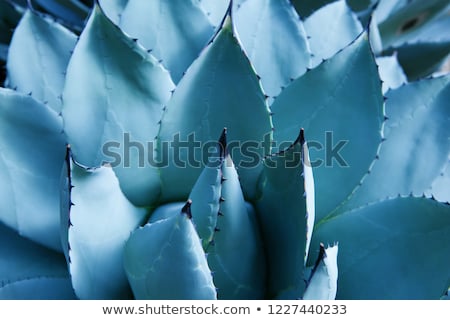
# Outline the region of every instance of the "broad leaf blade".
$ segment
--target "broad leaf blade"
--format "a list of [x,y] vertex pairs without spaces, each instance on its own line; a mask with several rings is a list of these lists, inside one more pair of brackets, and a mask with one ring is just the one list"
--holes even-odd
[[310,66],[311,57],[308,42],[303,24],[289,0],[246,0],[233,11],[233,20],[237,33],[242,45],[261,80],[264,92],[271,97],[277,96],[283,88],[289,84],[291,80],[303,75]]
[[345,0],[339,0],[323,7],[316,11],[306,19],[304,24],[309,41],[310,48],[312,55],[312,67],[319,65],[322,61],[330,58],[349,44],[363,31],[361,24],[356,16],[347,5]]
[[318,225],[314,231],[313,246],[317,246],[319,242],[331,243],[339,241],[339,282],[337,299],[437,299],[441,296],[443,288],[450,278],[450,271],[448,267],[450,260],[450,206],[429,199],[408,197],[381,201],[352,211],[348,211]]
[[186,214],[170,214],[169,218],[148,224],[133,233],[127,242],[124,254],[124,266],[136,299],[156,299],[160,300],[175,299],[189,300],[202,299],[216,299],[216,292],[201,243],[192,223]]
[[231,153],[239,171],[245,195],[250,198],[255,197],[254,193],[261,166],[260,161],[261,157],[268,152],[270,143],[263,147],[259,147],[265,137],[271,138],[271,124],[269,110],[265,102],[265,97],[260,88],[259,82],[253,70],[233,33],[230,19],[228,17],[224,25],[215,38],[192,65],[176,89],[164,115],[158,141],[160,150],[167,150],[168,165],[161,169],[163,201],[186,199],[204,165],[210,143],[215,143],[217,136],[224,127],[228,127],[228,139],[236,146]]
[[[82,299],[107,299],[130,298],[130,292],[122,262],[123,250],[125,243],[131,232],[137,228],[146,218],[146,210],[142,208],[136,208],[125,198],[120,189],[118,181],[111,167],[103,167],[93,170],[87,170],[73,163],[71,173],[71,183],[73,187],[70,194],[72,206],[70,208],[69,220],[62,222],[62,226],[69,230],[62,230],[62,234],[68,234],[68,243],[69,247],[68,254],[69,268],[72,278],[73,287],[78,297]],[[67,214],[62,213],[62,217],[67,217]]]
[[[214,27],[220,27],[220,25],[225,15],[226,15],[227,9],[229,6],[230,0],[197,0],[200,5],[211,23]],[[233,2],[235,3],[237,1],[236,0]]]
[[62,129],[62,119],[49,107],[38,102],[29,96],[7,89],[0,88],[0,221],[17,231],[21,235],[56,250],[61,250],[59,235],[59,180],[60,172],[64,162],[65,144],[65,138]]
[[120,18],[120,27],[127,33],[138,40],[147,49],[152,50],[152,54],[163,62],[162,63],[170,72],[173,79],[176,84],[194,59],[195,60],[208,41],[214,33],[214,28],[210,23],[207,17],[199,6],[195,1],[177,0],[155,0],[151,1],[129,0]]
[[159,172],[155,160],[153,139],[157,136],[163,107],[169,98],[174,86],[167,71],[150,55],[141,47],[128,37],[106,17],[99,7],[95,6],[90,18],[78,42],[68,67],[66,84],[63,96],[64,100],[63,111],[65,129],[76,161],[87,167],[97,167],[106,162],[111,163],[119,179],[122,189],[127,197],[134,203],[141,206],[151,206],[158,197],[160,192]]
[[56,22],[49,19],[30,10],[27,10],[16,29],[10,45],[7,63],[8,79],[8,85],[13,88],[25,93],[32,93],[33,97],[39,101],[48,103],[56,112],[60,112],[62,107],[62,101],[61,97],[65,80],[65,72],[73,49],[77,39],[76,35],[63,27]]
[[312,175],[312,170],[308,161],[306,142],[300,137],[290,148],[279,154],[266,158],[263,174],[261,180],[261,197],[256,203],[257,210],[267,257],[268,269],[268,296],[282,298],[299,298],[304,288],[304,267],[314,222],[314,209],[315,205],[314,194],[314,183]]
[[314,267],[303,296],[303,300],[334,300],[337,292],[338,270],[337,262],[338,248],[338,244],[325,249],[321,244],[318,259]]
[[121,24],[120,23],[121,16],[129,0],[99,0],[100,5],[109,19],[117,25]]
[[384,117],[383,112],[383,100],[380,81],[376,64],[369,45],[367,34],[362,34],[358,39],[342,51],[296,80],[279,95],[273,105],[274,139],[278,145],[294,139],[302,126],[308,134],[311,163],[314,169],[316,194],[321,195],[317,202],[316,213],[319,219],[326,215],[349,196],[353,189],[357,186],[376,156],[381,139],[381,129]]
[[12,230],[0,224],[0,299],[74,299],[76,298],[71,287],[70,278],[62,255],[34,243],[21,237]]
[[[376,160],[368,175],[362,180],[362,185],[358,188],[345,206],[349,208],[356,208],[365,204],[401,194],[408,194],[421,195],[429,189],[447,165],[450,152],[450,111],[447,104],[450,99],[450,76],[428,79],[408,84],[387,93],[386,113],[389,118],[384,125],[384,138],[387,140],[382,143]],[[450,186],[447,182],[445,189],[449,190]]]
[[382,88],[384,94],[390,90],[395,89],[408,82],[405,74],[403,70],[398,61],[396,53],[395,55],[383,57],[378,57],[376,60],[379,70],[380,77],[383,82]]

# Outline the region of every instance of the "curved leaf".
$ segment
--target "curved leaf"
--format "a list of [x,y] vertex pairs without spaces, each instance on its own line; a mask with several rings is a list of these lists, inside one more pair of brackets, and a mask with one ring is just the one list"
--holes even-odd
[[59,235],[59,182],[60,172],[64,162],[65,144],[65,138],[62,129],[62,120],[53,110],[30,97],[8,89],[0,88],[0,221],[15,230],[21,235],[56,250],[61,250]]
[[450,202],[449,185],[450,187],[450,156],[444,168],[436,179],[432,183],[430,188],[425,194],[431,197],[433,197],[439,201],[444,202]]
[[21,237],[12,230],[0,224],[0,299],[72,299],[76,298],[71,287],[69,275],[62,255],[34,243]]
[[[361,186],[357,189],[345,207],[354,208],[375,201],[401,194],[408,194],[421,195],[430,188],[434,180],[439,177],[443,169],[447,165],[450,152],[450,111],[447,104],[450,99],[450,76],[424,80],[412,83],[391,91],[387,94],[386,113],[389,118],[384,125],[384,141],[381,145],[377,158],[369,173],[364,179]],[[445,188],[450,191],[450,184]]]
[[300,136],[292,146],[279,154],[266,158],[260,187],[262,195],[256,204],[267,257],[268,273],[268,296],[272,297],[296,299],[300,297],[304,287],[304,267],[308,253],[315,216],[315,205],[314,184],[307,146],[302,130]]
[[197,58],[200,52],[214,33],[214,28],[210,23],[207,17],[199,6],[192,0],[188,1],[184,0],[155,0],[151,1],[129,0],[120,18],[120,27],[127,33],[138,40],[146,48],[151,50],[153,55],[162,61],[160,62],[170,71],[173,81],[177,83],[191,63]]
[[367,34],[363,33],[358,39],[345,49],[295,81],[280,94],[272,106],[274,127],[274,139],[279,145],[286,141],[292,141],[302,126],[308,134],[311,163],[314,169],[316,193],[322,197],[317,201],[316,214],[319,219],[324,216],[347,198],[367,171],[375,156],[381,140],[381,128],[383,121],[383,100],[377,67],[369,45]]
[[160,191],[159,172],[154,160],[154,147],[153,140],[157,135],[163,107],[169,98],[174,86],[167,71],[150,55],[112,23],[106,17],[99,7],[96,5],[76,47],[68,67],[66,83],[63,96],[64,102],[62,113],[64,118],[64,127],[76,161],[87,167],[97,167],[106,162],[110,162],[119,179],[122,190],[133,203],[142,206],[151,206],[158,198]]
[[167,150],[167,166],[161,169],[162,188],[162,199],[174,201],[187,198],[188,194],[198,177],[207,158],[208,148],[215,145],[216,137],[224,127],[228,127],[228,137],[234,148],[231,153],[239,171],[244,192],[248,198],[254,197],[254,192],[261,167],[260,160],[263,155],[269,152],[270,143],[261,147],[264,137],[271,137],[271,124],[269,112],[257,78],[233,33],[230,18],[227,18],[214,40],[191,66],[173,94],[163,118],[158,141],[160,150]]
[[73,28],[81,30],[84,25],[84,21],[87,17],[90,9],[83,2],[76,0],[30,0],[31,3],[38,8],[40,7],[60,19]]
[[314,266],[309,280],[303,296],[303,300],[331,300],[335,299],[337,290],[338,270],[337,261],[338,249],[338,245],[336,245],[326,248],[321,244],[318,258]]
[[303,24],[289,0],[247,0],[233,11],[233,22],[240,41],[257,73],[261,78],[261,82],[264,92],[271,97],[277,96],[283,87],[287,86],[291,80],[303,75],[310,66],[311,57],[307,39]]
[[[215,27],[219,27],[226,13],[229,6],[230,0],[197,0],[200,5],[208,18],[211,24]],[[233,1],[236,2],[236,0]]]
[[[72,206],[70,208],[69,220],[62,221],[63,229],[62,234],[68,234],[68,261],[74,289],[78,297],[82,299],[107,299],[130,298],[130,291],[122,263],[123,248],[131,232],[139,226],[146,219],[146,210],[142,208],[136,208],[125,198],[120,189],[118,181],[111,167],[103,167],[93,170],[87,170],[73,163],[71,171],[71,183],[73,187],[70,193]],[[67,213],[62,212],[62,218],[67,217]]]
[[443,288],[450,278],[450,270],[448,266],[450,262],[450,206],[429,199],[407,197],[382,201],[351,211],[345,212],[318,225],[314,231],[313,246],[317,246],[319,242],[331,243],[339,241],[339,282],[337,299],[437,299],[441,296]]
[[32,92],[34,98],[42,102],[45,102],[57,112],[61,111],[62,104],[61,95],[63,90],[66,70],[71,54],[76,42],[77,38],[74,34],[57,23],[30,10],[27,10],[21,20],[15,31],[10,45],[7,63],[8,81],[9,86],[25,93]]
[[312,68],[320,64],[322,60],[330,58],[349,44],[363,31],[361,24],[356,16],[347,5],[345,0],[339,0],[323,7],[316,11],[306,19],[304,24],[309,41],[310,48],[312,55]]
[[145,225],[134,232],[127,242],[124,254],[124,266],[136,299],[155,299],[162,300],[175,299],[179,300],[210,299],[216,299],[216,292],[201,243],[190,219],[189,219],[188,204],[184,206],[185,214],[172,212],[168,213],[169,218]]
[[222,180],[219,215],[213,240],[208,249],[208,262],[213,275],[214,282],[218,290],[218,298],[223,299],[264,299],[266,274],[265,259],[262,241],[259,232],[259,227],[256,223],[253,210],[249,211],[241,190],[238,176],[230,156],[226,154],[221,167]]

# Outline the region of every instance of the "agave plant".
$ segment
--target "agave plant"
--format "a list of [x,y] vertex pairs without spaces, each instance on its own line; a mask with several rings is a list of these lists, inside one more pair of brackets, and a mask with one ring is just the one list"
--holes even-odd
[[[449,126],[450,76],[445,72],[436,73],[450,51],[448,35],[435,35],[449,23],[447,1],[380,1],[374,4],[369,1],[339,1],[315,8],[310,1],[266,0],[212,1],[165,0],[149,1],[38,1],[19,2],[1,1],[3,58],[7,68],[5,85],[0,90],[0,298],[130,299],[440,299],[450,288],[450,215]],[[12,35],[8,29],[18,23]]]

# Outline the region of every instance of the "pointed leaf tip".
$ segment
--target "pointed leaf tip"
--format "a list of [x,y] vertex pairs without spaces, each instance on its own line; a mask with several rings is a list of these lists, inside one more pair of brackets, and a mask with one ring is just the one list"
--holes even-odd
[[189,218],[187,219],[192,219],[192,214],[191,209],[192,201],[190,198],[186,203],[181,210],[181,213],[186,215]]

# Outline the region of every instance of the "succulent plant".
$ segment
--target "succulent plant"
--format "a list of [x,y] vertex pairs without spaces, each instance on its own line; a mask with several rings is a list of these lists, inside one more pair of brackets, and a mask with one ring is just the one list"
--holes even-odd
[[450,74],[439,69],[450,51],[450,40],[443,30],[449,24],[448,1],[353,1],[321,2],[320,8],[310,1],[264,0],[214,1],[210,0],[100,1],[17,1],[1,0],[0,5],[1,59],[6,66],[6,78],[0,93],[0,297],[6,299],[335,299],[436,299],[448,297],[450,273],[450,125]]

